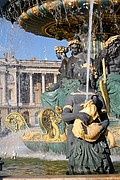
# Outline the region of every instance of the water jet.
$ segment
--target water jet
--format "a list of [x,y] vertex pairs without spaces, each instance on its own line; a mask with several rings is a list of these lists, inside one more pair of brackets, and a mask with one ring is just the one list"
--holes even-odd
[[[84,46],[86,51],[88,47],[87,40],[87,35],[89,28],[88,26],[89,16],[90,1],[85,0],[83,1],[78,0],[74,1],[62,1],[58,0],[52,1],[27,1],[29,0],[22,1],[16,0],[11,2],[7,1],[1,5],[1,17],[5,18],[12,23],[17,22],[21,28],[36,35],[52,38],[57,38],[55,39],[61,40],[65,39],[70,42],[75,39],[76,34],[80,39]],[[120,1],[113,1],[109,0],[99,1],[95,0],[93,5],[92,24],[92,30],[90,33],[92,36],[91,44],[92,48],[90,54],[91,52],[91,57],[95,63],[95,71],[101,76],[103,72],[101,65],[101,59],[105,56],[107,60],[108,53],[112,63],[114,59],[118,62],[115,64],[115,69],[114,73],[118,75],[114,77],[115,82],[119,83],[119,74],[120,70],[118,67],[119,51],[120,37],[119,33],[120,29],[119,25],[120,21],[120,15],[119,11]],[[61,112],[57,113],[55,107],[63,107],[65,103],[61,104],[57,102],[53,107],[44,107],[43,111],[38,115],[40,128],[42,129],[42,132],[31,132],[25,123],[25,121],[20,115],[12,113],[7,117],[6,121],[7,125],[14,125],[14,130],[27,129],[23,135],[22,138],[26,145],[34,150],[43,148],[43,151],[48,151],[49,148],[57,153],[65,153],[66,129],[66,125],[61,123]],[[112,85],[114,85],[112,77],[113,71],[111,72],[112,68],[111,64],[106,60],[107,67],[109,66],[111,69],[107,69],[107,78],[108,80],[107,89],[111,97],[110,100],[110,110],[114,117],[119,115],[119,106],[114,105],[116,92],[113,96],[114,89],[111,90]],[[74,79],[72,82],[70,79],[64,80],[63,84],[62,84],[65,88],[71,89],[70,94],[73,90],[72,83],[76,86],[76,90],[79,85],[78,79]],[[120,141],[119,136],[119,120],[114,122],[117,124],[114,127],[112,119],[110,124],[117,138],[118,142]],[[11,121],[11,116],[18,115],[22,124],[19,128],[19,123],[15,128],[15,124]],[[113,50],[111,53],[111,48],[113,43],[117,41],[115,49],[115,55],[113,55]],[[46,100],[45,95],[43,93],[42,100],[44,99],[44,105]],[[103,92],[103,97],[107,98],[106,92]],[[43,139],[40,146],[36,143]],[[55,90],[60,92],[61,88],[59,83],[58,90]],[[64,92],[61,97],[67,97]],[[48,94],[53,94],[49,91],[47,94],[47,98],[49,97]],[[115,89],[119,91],[118,85]],[[14,119],[16,124],[16,116]],[[61,126],[63,131],[60,131]],[[113,83],[111,86],[109,82]],[[120,151],[116,151],[115,154],[119,152]],[[36,144],[34,149],[34,144]],[[68,87],[71,84],[69,88]],[[99,84],[98,87],[99,90]]]

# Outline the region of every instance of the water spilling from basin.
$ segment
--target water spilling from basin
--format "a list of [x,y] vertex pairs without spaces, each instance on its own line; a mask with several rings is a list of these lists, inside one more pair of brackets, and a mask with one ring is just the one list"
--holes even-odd
[[59,154],[60,155],[53,153],[55,152],[46,152],[46,153],[39,151],[36,152],[29,149],[24,145],[24,143],[20,137],[23,133],[24,132],[19,132],[15,133],[11,133],[8,135],[4,137],[0,138],[0,157],[4,158],[11,157],[13,156],[13,152],[15,152],[18,158],[19,157],[38,158],[46,160],[64,160],[66,159],[65,155]]

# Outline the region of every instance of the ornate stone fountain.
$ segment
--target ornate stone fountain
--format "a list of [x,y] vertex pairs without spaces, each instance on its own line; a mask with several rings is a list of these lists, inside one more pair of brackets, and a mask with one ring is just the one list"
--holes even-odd
[[[52,38],[57,38],[55,39],[61,40],[65,39],[69,41],[73,40],[76,34],[80,37],[82,43],[86,51],[87,43],[87,39],[88,29],[90,0],[34,0],[14,0],[1,2],[1,13],[0,15],[8,20],[12,23],[17,22],[21,28],[36,35]],[[20,130],[27,129],[27,131],[23,134],[22,138],[25,144],[30,148],[34,150],[42,148],[47,151],[50,149],[58,153],[65,153],[66,129],[66,125],[61,123],[61,107],[56,106],[56,108],[44,108],[42,112],[39,115],[39,122],[42,132],[31,132],[27,126],[23,117],[19,113],[11,114],[7,117],[6,122],[7,126],[14,127],[13,130]],[[94,0],[93,14],[92,29],[92,57],[94,58],[99,51],[104,48],[103,43],[107,41],[107,45],[104,46],[108,48],[110,44],[114,42],[114,39],[109,41],[107,40],[112,36],[118,35],[119,40],[120,26],[120,0]],[[11,119],[12,115],[15,123]],[[18,117],[19,121],[15,121]],[[119,133],[115,129],[115,133]],[[18,124],[15,126],[16,122]]]
[[[75,34],[78,33],[82,35],[87,32],[88,28],[89,14],[89,10],[90,0],[49,0],[42,0],[44,1],[38,0],[14,0],[8,1],[6,0],[2,5],[1,16],[4,17],[13,23],[18,22],[21,28],[25,29],[25,31],[33,33],[37,35],[53,38],[59,39],[60,40],[65,39],[70,40],[68,39],[73,39]],[[97,35],[97,38],[101,38],[101,34],[105,35],[105,40],[112,35],[119,34],[119,29],[120,17],[119,10],[120,0],[94,0],[93,21],[93,35]]]

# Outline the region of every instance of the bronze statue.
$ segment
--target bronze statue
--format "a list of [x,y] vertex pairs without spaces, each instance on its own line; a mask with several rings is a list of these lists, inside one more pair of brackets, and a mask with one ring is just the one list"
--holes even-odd
[[[107,109],[109,108],[110,114],[111,116],[119,118],[120,116],[120,108],[119,104],[120,100],[120,93],[118,93],[120,90],[120,35],[116,35],[109,38],[103,45],[104,45],[103,48],[96,57],[94,63],[95,70],[98,77],[97,89],[98,91],[101,90],[102,94],[103,97],[106,102],[106,105],[110,106]],[[104,83],[101,84],[101,79],[104,79]]]
[[67,77],[69,78],[78,79],[79,73],[79,71],[82,65],[86,62],[87,58],[87,54],[86,56],[85,52],[83,52],[83,48],[82,48],[80,39],[75,38],[75,39],[72,40],[68,42],[68,47],[71,52],[71,56],[68,61],[68,65],[67,68],[68,66]]
[[[91,98],[90,100],[83,104],[81,104],[81,105],[83,109],[80,111],[79,112],[79,118],[75,119],[73,126],[72,131],[75,137],[84,139],[85,140],[89,142],[93,142],[97,141],[100,136],[100,133],[103,127],[102,127],[101,123],[101,119],[99,114],[97,110],[97,108],[93,100]],[[106,135],[109,141],[109,148],[120,147],[118,144],[116,144],[115,138],[112,132],[108,129],[107,129],[104,134]],[[96,119],[98,119],[98,122],[96,122]]]
[[96,72],[100,75],[98,76],[102,75],[103,71],[102,65],[102,61],[103,57],[105,59],[105,63],[107,74],[115,74],[119,75],[120,73],[120,35],[115,35],[117,36],[113,36],[108,39],[104,44],[103,50],[102,50],[96,55],[94,63],[95,68]]
[[[69,41],[67,50],[65,47],[55,47],[57,57],[62,60],[62,64],[59,70],[61,74],[61,78],[57,85],[58,85],[54,92],[53,91],[49,93],[43,94],[43,101],[46,107],[50,107],[61,106],[63,109],[62,118],[63,124],[65,121],[68,125],[67,140],[67,148],[66,154],[69,161],[69,165],[68,169],[67,174],[75,174],[106,173],[114,173],[115,171],[112,163],[110,157],[110,148],[116,146],[115,140],[113,135],[108,130],[109,121],[108,114],[108,109],[106,105],[107,96],[102,96],[97,90],[96,86],[99,75],[100,75],[96,68],[100,69],[101,62],[97,64],[94,69],[93,64],[90,64],[89,89],[88,95],[88,99],[86,99],[86,66],[87,68],[86,59],[86,55],[83,50],[80,41],[76,39]],[[55,121],[51,123],[56,127],[58,125],[59,131],[55,137],[61,137],[66,134],[65,126],[59,121]],[[88,104],[91,102],[89,109],[90,113],[85,111],[86,104]],[[96,109],[95,112],[93,112],[97,115],[93,118],[92,114],[93,108],[93,104]],[[69,59],[66,54],[69,48],[71,52],[71,56]],[[111,143],[107,143],[106,136]],[[120,82],[119,78],[115,80]],[[111,93],[113,96],[113,89]],[[118,45],[116,50],[119,49]],[[73,85],[72,87],[71,85],[73,81]],[[76,82],[78,86],[75,86]],[[66,103],[64,102],[66,97]],[[73,89],[73,86],[76,87]],[[114,56],[114,52],[112,55]]]
[[56,52],[56,54],[57,58],[61,60],[62,61],[61,66],[59,69],[60,75],[60,79],[68,77],[67,76],[67,68],[68,58],[66,54],[68,52],[68,48],[63,46],[55,46],[54,49]]
[[[89,100],[93,102],[97,110],[97,112],[99,116],[95,116],[94,120],[94,124],[95,123],[100,126],[99,137],[94,141],[90,142],[82,136],[77,137],[73,126],[76,119],[83,120],[81,121],[85,124],[84,125],[90,124],[90,115],[85,112],[80,113],[82,109],[83,111],[83,106],[81,105],[85,104],[86,98],[86,67],[84,67],[80,69],[80,73],[79,77],[80,83],[81,84],[79,88],[76,92],[74,92],[67,96],[66,101],[66,103],[63,110],[62,116],[62,120],[66,122],[68,125],[67,141],[66,146],[66,156],[69,160],[68,165],[68,169],[67,174],[92,174],[96,173],[100,174],[113,173],[115,172],[113,165],[110,158],[110,150],[106,140],[105,133],[109,124],[109,121],[105,107],[105,105],[103,99],[99,94],[95,92],[91,85],[95,83],[92,83],[93,79],[90,78],[89,82],[89,89],[87,103]],[[82,130],[85,132],[81,135],[87,134],[87,130],[86,126],[82,126]],[[90,70],[90,77],[92,72]]]

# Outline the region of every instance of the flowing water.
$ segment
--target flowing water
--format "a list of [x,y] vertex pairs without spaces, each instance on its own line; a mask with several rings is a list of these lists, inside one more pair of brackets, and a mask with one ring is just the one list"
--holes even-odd
[[[65,175],[67,170],[68,163],[66,159],[65,155],[59,155],[52,152],[47,153],[41,152],[36,152],[32,151],[26,147],[20,137],[20,136],[23,132],[24,131],[16,133],[11,133],[4,137],[0,138],[0,158],[1,156],[4,163],[2,170],[1,172],[0,170],[0,176],[20,176],[20,177],[24,176],[30,177],[44,175]],[[116,170],[118,172],[120,172],[120,156],[111,156],[113,162]],[[16,157],[14,160],[13,153],[13,152],[16,153]]]
[[92,20],[93,10],[93,6],[94,0],[91,0],[90,5],[89,19],[89,23],[88,38],[88,45],[87,60],[87,65],[88,63],[87,70],[87,79],[86,94],[86,102],[88,99],[89,85],[89,76],[90,62],[91,48],[91,43],[92,29]]
[[[0,158],[1,156],[4,162],[3,169],[3,170],[0,174],[1,175],[21,175],[19,176],[26,175],[34,176],[43,175],[47,175],[51,174],[53,175],[57,173],[60,174],[65,174],[67,167],[67,161],[65,155],[59,155],[52,152],[45,153],[43,152],[36,152],[32,151],[26,147],[20,137],[21,136],[23,132],[19,132],[17,133],[10,133],[6,136],[0,138]],[[0,49],[2,52],[9,51],[7,52],[11,51],[14,55],[17,52],[18,46],[15,48],[14,44],[18,41],[19,41],[18,45],[23,45],[23,42],[21,42],[21,33],[13,26],[11,32],[10,29],[6,27],[6,30],[10,31],[5,33],[7,34],[5,35],[4,36],[4,32],[2,29],[3,24],[4,20],[1,20],[0,23],[1,26],[0,35],[5,37],[4,41],[4,45],[3,47],[1,43],[0,45]],[[88,55],[87,60],[88,64],[87,79],[88,84],[89,82],[89,66],[90,62],[91,42],[92,22],[93,6],[94,0],[91,0],[90,7],[89,25],[88,42]],[[113,162],[119,162],[120,160],[120,156],[111,156]],[[20,34],[16,37],[12,34],[13,30],[17,35]],[[66,13],[66,20],[67,18],[67,10],[65,7]],[[87,85],[87,87],[86,92],[90,91],[89,90]],[[116,167],[119,167],[119,163],[117,163]],[[16,159],[13,158],[13,157],[15,153]],[[56,17],[56,24],[58,19]]]
[[0,157],[5,158],[14,156],[13,155],[13,153],[16,153],[17,157],[25,157],[34,158],[38,158],[46,160],[66,160],[65,155],[59,154],[61,155],[58,155],[52,152],[47,152],[47,153],[36,151],[38,152],[35,152],[27,148],[24,144],[24,143],[20,137],[24,132],[22,131],[23,132],[11,133],[8,135],[4,137],[0,138]]
[[3,137],[0,138],[0,157],[2,157],[2,160],[4,163],[2,167],[2,171],[0,171],[0,177],[3,176],[21,176],[19,177],[26,176],[30,176],[49,175],[55,175],[66,174],[67,165],[68,163],[66,159],[65,155],[59,154],[59,155],[52,152],[48,152],[46,153],[38,151],[38,152],[33,151],[27,148],[24,144],[24,143],[20,137],[24,132],[25,131],[20,131],[22,132],[13,133],[9,133],[7,136]]

